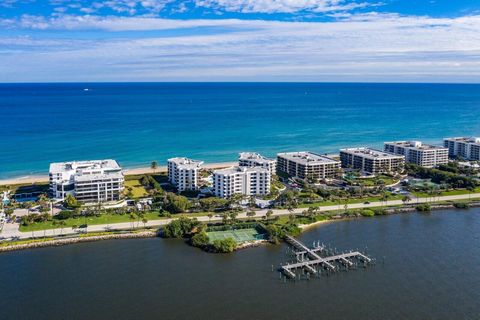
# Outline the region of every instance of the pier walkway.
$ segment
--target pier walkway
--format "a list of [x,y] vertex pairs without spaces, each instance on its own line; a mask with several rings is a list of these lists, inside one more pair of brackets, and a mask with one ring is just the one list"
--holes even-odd
[[370,257],[358,251],[354,251],[326,256],[321,256],[330,252],[324,245],[314,245],[313,249],[309,248],[299,241],[291,236],[287,236],[285,241],[293,247],[297,262],[284,265],[281,266],[280,271],[288,277],[294,279],[298,276],[296,273],[297,269],[302,269],[311,274],[317,274],[322,269],[335,272],[340,266],[344,266],[347,269],[355,267],[359,262],[365,266],[374,262]]

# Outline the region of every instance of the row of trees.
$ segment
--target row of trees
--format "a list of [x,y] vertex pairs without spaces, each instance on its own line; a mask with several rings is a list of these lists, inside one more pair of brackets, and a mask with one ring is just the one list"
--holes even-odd
[[181,217],[181,218],[174,220],[164,227],[162,236],[168,238],[188,238],[191,245],[201,248],[204,250],[212,252],[227,253],[232,252],[236,249],[237,245],[236,241],[232,238],[228,238],[220,240],[216,240],[210,244],[210,240],[206,232],[206,226],[196,219],[192,219]]
[[414,164],[409,164],[405,165],[408,173],[413,176],[423,179],[429,179],[433,182],[439,184],[447,184],[455,188],[473,189],[479,184],[476,180],[469,176],[462,174],[449,171],[445,171],[440,169],[422,167]]

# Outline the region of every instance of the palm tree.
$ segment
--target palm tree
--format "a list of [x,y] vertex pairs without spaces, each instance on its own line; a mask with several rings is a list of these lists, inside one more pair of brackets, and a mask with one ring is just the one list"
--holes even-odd
[[136,213],[137,217],[137,228],[139,227],[140,219],[142,219],[143,221],[144,215],[145,215],[143,211],[140,211]]
[[52,223],[52,225],[54,228],[53,229],[53,233],[55,237],[55,228],[58,224],[58,223],[55,219]]
[[289,217],[289,222],[293,224],[295,222],[296,218],[294,214],[290,214]]
[[387,204],[389,196],[389,194],[387,192],[383,191],[382,195],[382,199],[381,197],[383,203],[386,204]]
[[208,213],[208,215],[207,215],[209,219],[209,221],[210,223],[212,216],[213,218],[213,214],[212,213]]
[[402,199],[402,202],[405,204],[411,201],[412,200],[410,196],[409,195],[405,195]]
[[142,220],[142,222],[144,226],[145,229],[146,227],[146,223],[148,222],[147,218],[143,217]]
[[[59,222],[59,223],[61,230],[61,235],[63,235],[63,229],[66,224],[66,222],[62,220]],[[73,227],[72,228],[73,230]]]
[[131,221],[132,231],[134,228],[134,223],[136,219],[136,218],[134,214],[130,214],[129,218]]
[[230,218],[232,222],[232,224],[235,224],[236,218],[238,215],[238,213],[234,211],[233,211],[229,213]]
[[226,212],[225,212],[221,214],[222,218],[222,222],[225,226],[228,222],[229,214]]
[[293,205],[289,204],[287,206],[287,210],[291,213],[295,212],[294,211],[294,209]]
[[229,199],[229,203],[231,208],[240,206],[240,204],[243,200],[244,196],[240,194],[233,194]]
[[248,199],[248,205],[250,209],[252,209],[256,207],[256,200],[254,196],[250,196]]
[[475,187],[471,186],[468,186],[467,189],[469,192],[469,201],[471,198],[472,191],[473,192],[475,191]]
[[102,212],[103,207],[101,202],[100,201],[96,204],[95,209],[97,214],[100,215]]
[[273,214],[273,210],[269,209],[266,213],[265,215],[268,220]]
[[155,173],[157,168],[158,168],[158,162],[155,160],[151,162],[150,167],[153,171],[153,173]]

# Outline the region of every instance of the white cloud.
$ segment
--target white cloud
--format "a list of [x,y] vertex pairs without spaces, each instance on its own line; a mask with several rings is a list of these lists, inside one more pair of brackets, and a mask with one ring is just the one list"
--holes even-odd
[[[303,12],[318,13],[350,11],[359,8],[372,7],[383,5],[381,2],[374,3],[363,0],[101,0],[86,1],[82,0],[49,0],[48,2],[54,12],[57,7],[63,7],[71,9],[81,9],[80,11],[86,13],[98,13],[106,9],[118,14],[126,14],[131,15],[144,14],[157,15],[163,11],[168,5],[172,5],[171,12],[186,12],[190,6],[212,10],[218,13],[229,12],[252,13],[294,13]],[[0,6],[11,7],[15,4],[28,5],[34,5],[36,0],[1,0]]]
[[[392,14],[387,15],[372,13],[362,15],[344,16],[342,21],[323,23],[224,19],[204,20],[177,20],[131,17],[101,17],[89,16],[79,17],[67,16],[49,19],[27,16],[8,24],[13,28],[74,31],[87,29],[94,33],[96,29],[102,31],[102,40],[71,39],[67,40],[24,38],[19,41],[11,37],[0,43],[4,49],[0,53],[0,81],[91,81],[254,80],[360,81],[479,81],[480,71],[480,16],[437,19],[426,17],[404,17]],[[118,39],[116,31],[131,30],[136,35]],[[145,30],[160,30],[154,35],[145,35]],[[210,27],[208,34],[200,31],[205,27]],[[188,33],[180,31],[189,27]],[[168,34],[163,35],[162,30],[168,30]]]
[[379,3],[375,4],[364,2],[359,3],[354,1],[336,0],[194,0],[196,6],[223,10],[230,12],[255,13],[293,13],[302,11],[317,12],[345,11],[363,7],[380,5]]

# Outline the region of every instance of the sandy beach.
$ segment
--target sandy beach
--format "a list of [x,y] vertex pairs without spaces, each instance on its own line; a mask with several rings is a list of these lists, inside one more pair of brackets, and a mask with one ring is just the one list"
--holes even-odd
[[[47,174],[43,175],[32,175],[0,180],[0,185],[7,185],[28,184],[43,183],[48,182],[49,178]],[[149,167],[141,167],[139,168],[124,168],[125,175],[133,175],[151,173],[155,172]],[[239,162],[220,162],[218,163],[207,163],[203,165],[203,168],[208,169],[215,169],[228,167],[237,165]],[[167,171],[167,166],[160,166],[154,171],[158,173]]]

